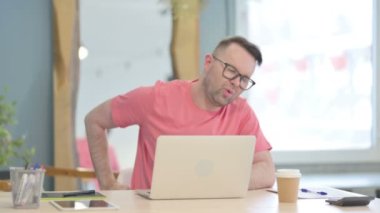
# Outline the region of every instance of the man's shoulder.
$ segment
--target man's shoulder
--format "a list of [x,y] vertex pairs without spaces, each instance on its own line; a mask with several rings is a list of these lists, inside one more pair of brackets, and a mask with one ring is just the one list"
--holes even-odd
[[231,107],[235,108],[250,107],[247,101],[244,97],[239,96],[239,97],[234,100],[230,105]]
[[239,115],[244,117],[249,115],[253,113],[255,113],[254,112],[253,108],[249,105],[248,101],[243,97],[237,97],[232,103],[227,106],[228,107],[228,111],[235,114],[235,115]]
[[191,82],[186,80],[174,80],[166,82],[162,81],[157,81],[154,87],[155,87],[156,91],[161,92],[175,92],[173,93],[184,91],[190,86]]
[[188,86],[191,82],[187,80],[179,80],[163,81],[160,80],[156,82],[155,86],[166,87],[179,87]]

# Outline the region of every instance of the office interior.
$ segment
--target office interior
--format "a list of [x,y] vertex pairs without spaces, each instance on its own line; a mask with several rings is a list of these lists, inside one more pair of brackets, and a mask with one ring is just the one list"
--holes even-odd
[[[172,21],[170,1],[159,1],[153,0],[133,1],[113,0],[109,1],[95,0],[79,0],[80,43],[88,49],[88,57],[80,61],[80,76],[75,117],[73,124],[77,138],[85,137],[83,119],[86,113],[93,107],[100,102],[139,86],[152,84],[157,80],[167,80],[172,78],[169,44],[171,39]],[[49,0],[1,0],[0,5],[0,89],[8,87],[7,98],[16,102],[16,116],[17,124],[9,128],[15,136],[24,135],[28,146],[35,147],[37,153],[33,160],[48,165],[54,165],[54,94],[53,90],[54,46],[53,2]],[[379,4],[374,0],[372,4],[373,10],[373,41],[372,45],[373,75],[368,84],[372,85],[372,101],[371,142],[370,146],[355,153],[346,149],[330,151],[297,152],[287,151],[275,153],[277,147],[273,146],[274,158],[277,168],[299,168],[303,175],[302,179],[309,183],[327,185],[368,195],[379,197],[380,181],[380,97],[376,82],[380,81],[379,66],[379,43],[376,36],[379,32]],[[244,10],[245,0],[203,0],[199,12],[199,69],[202,69],[203,56],[212,50],[218,41],[224,37],[237,34],[246,35],[245,25],[237,21],[246,14],[240,12]],[[137,137],[137,126],[126,129],[118,129],[113,131],[110,136],[111,145],[115,147],[121,168],[129,168],[133,166]],[[45,187],[53,189],[53,180],[48,179]],[[283,142],[287,143],[291,139],[282,137]],[[111,86],[118,85],[117,89]]]

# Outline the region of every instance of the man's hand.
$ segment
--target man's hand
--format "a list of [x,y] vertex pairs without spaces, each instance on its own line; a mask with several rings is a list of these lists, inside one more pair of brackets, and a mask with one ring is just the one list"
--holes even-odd
[[110,106],[112,101],[106,101],[95,108],[88,113],[85,119],[85,124],[87,136],[88,141],[89,149],[96,174],[102,189],[108,190],[115,189],[124,189],[129,188],[124,186],[119,186],[114,176],[110,166],[108,152],[108,143],[106,133],[108,129],[115,127],[112,120],[111,110]]
[[109,186],[104,186],[106,187],[101,186],[101,189],[104,190],[128,190],[131,188],[126,184],[122,184],[116,181],[115,181],[113,185]]

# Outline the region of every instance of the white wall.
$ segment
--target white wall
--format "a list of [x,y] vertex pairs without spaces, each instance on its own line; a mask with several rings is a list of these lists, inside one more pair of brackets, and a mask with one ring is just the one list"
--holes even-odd
[[[156,80],[167,80],[171,75],[171,65],[169,48],[171,35],[171,12],[165,10],[166,5],[156,0],[82,0],[80,5],[81,33],[82,42],[89,50],[88,58],[81,62],[81,68],[76,121],[76,133],[79,138],[85,136],[84,117],[91,109],[102,102],[119,94],[123,94],[139,86],[154,84]],[[109,140],[116,150],[122,168],[133,167],[137,142],[137,132],[138,128],[136,126],[123,129],[115,129],[111,134]]]

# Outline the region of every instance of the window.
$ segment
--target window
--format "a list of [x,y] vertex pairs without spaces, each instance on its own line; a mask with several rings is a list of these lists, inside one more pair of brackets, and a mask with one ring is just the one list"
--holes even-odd
[[[299,162],[301,156],[306,161],[339,161],[343,159],[347,160],[347,154],[352,154],[352,160],[359,161],[378,160],[380,155],[379,146],[380,142],[375,140],[380,134],[376,129],[376,123],[379,110],[376,106],[379,101],[376,97],[376,79],[377,75],[374,61],[379,58],[374,52],[376,45],[376,34],[374,13],[375,1],[368,0],[247,0],[244,7],[238,6],[238,27],[245,27],[245,35],[260,46],[263,53],[264,64],[254,73],[253,78],[258,84],[248,92],[247,97],[259,118],[264,132],[274,148],[274,155],[280,162]],[[310,152],[314,152],[313,158],[310,158]]]

